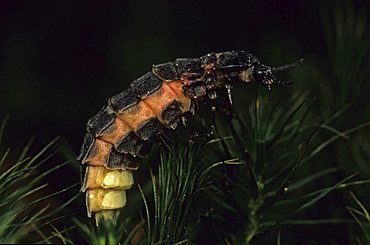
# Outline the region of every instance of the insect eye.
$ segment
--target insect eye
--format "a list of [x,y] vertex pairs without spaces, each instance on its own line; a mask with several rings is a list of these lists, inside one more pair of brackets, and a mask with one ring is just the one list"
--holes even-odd
[[265,72],[264,71],[260,69],[256,69],[253,73],[253,78],[257,81],[261,81],[263,80],[265,76]]

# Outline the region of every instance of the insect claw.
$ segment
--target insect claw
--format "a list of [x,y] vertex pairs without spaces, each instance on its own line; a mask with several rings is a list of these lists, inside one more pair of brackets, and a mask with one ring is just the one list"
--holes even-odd
[[177,127],[180,121],[181,120],[176,120],[170,124],[169,123],[169,127],[173,130],[175,130]]
[[212,137],[215,133],[215,126],[213,125],[211,125],[211,128],[207,135],[208,137]]
[[188,125],[188,119],[184,116],[181,117],[182,123],[185,127]]

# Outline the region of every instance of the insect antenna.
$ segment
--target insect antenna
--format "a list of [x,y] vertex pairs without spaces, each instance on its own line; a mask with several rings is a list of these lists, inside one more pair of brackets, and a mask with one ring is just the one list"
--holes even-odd
[[289,85],[293,84],[293,82],[287,81],[283,81],[277,80],[275,83],[279,85],[284,85],[282,86]]
[[300,60],[290,64],[286,64],[278,67],[274,67],[270,70],[272,70],[272,73],[280,72],[285,70],[299,66],[304,60],[305,59],[300,59]]

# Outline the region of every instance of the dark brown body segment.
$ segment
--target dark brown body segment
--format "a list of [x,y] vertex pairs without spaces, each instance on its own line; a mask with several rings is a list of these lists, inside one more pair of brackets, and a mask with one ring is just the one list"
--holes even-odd
[[171,82],[175,80],[179,80],[180,79],[180,75],[176,70],[176,65],[172,62],[169,62],[165,63],[157,65],[153,65],[152,72],[156,75],[161,79],[166,82]]
[[131,87],[134,91],[134,92],[138,97],[142,99],[147,97],[147,96],[160,88],[162,84],[162,80],[159,78],[154,74],[151,72],[149,72],[137,79],[131,83]]
[[132,88],[128,88],[128,89],[112,97],[108,100],[108,104],[113,111],[117,113],[120,113],[133,106],[138,104],[140,100],[138,96]]
[[219,54],[215,63],[215,68],[217,69],[238,68],[246,68],[259,61],[252,55],[243,51],[227,51],[229,52],[224,52]]
[[115,114],[114,113],[109,107],[105,106],[97,113],[97,114],[88,121],[86,127],[88,132],[92,134],[96,137],[97,137],[106,129],[113,123],[116,118]]
[[122,153],[129,153],[133,155],[134,156],[138,155],[139,156],[144,156],[147,154],[149,147],[149,143],[142,140],[132,131],[127,135],[127,136],[121,139],[120,144],[116,147],[117,151],[121,152]]
[[199,58],[199,63],[201,67],[205,70],[209,70],[213,68],[217,60],[217,55],[215,53],[211,53],[206,55],[205,55]]
[[180,101],[174,100],[162,111],[161,116],[164,122],[172,128],[175,129],[177,126],[180,120],[180,118],[183,112],[182,111],[182,106],[183,106]]
[[78,155],[77,160],[82,161],[80,162],[84,163],[86,162],[86,158],[90,152],[93,146],[95,141],[95,137],[91,134],[90,133],[86,133],[84,137],[83,142],[81,147],[79,157]]
[[82,163],[86,163],[87,165],[94,166],[103,166],[109,169],[134,170],[138,168],[138,159],[129,154],[120,153],[114,149],[113,145],[101,139],[97,138],[94,142],[91,150],[87,153],[86,157],[83,158]]
[[200,64],[200,60],[197,58],[183,58],[181,59],[177,59],[175,62],[176,68],[178,73],[185,77],[193,79],[198,78],[203,75],[204,71]]

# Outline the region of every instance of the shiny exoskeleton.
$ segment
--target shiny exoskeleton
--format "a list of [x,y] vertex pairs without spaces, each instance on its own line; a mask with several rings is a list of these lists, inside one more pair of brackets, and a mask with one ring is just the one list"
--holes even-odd
[[[231,104],[231,95],[230,90],[234,82],[256,82],[265,86],[270,90],[273,84],[289,84],[277,80],[274,75],[275,72],[295,66],[299,63],[272,68],[260,63],[256,57],[244,51],[231,51],[219,53],[211,53],[199,58],[182,58],[174,61],[153,66],[151,71],[133,81],[128,89],[110,98],[105,106],[93,117],[87,123],[87,130],[78,159],[87,166],[83,182],[82,191],[86,191],[86,203],[89,215],[122,208],[126,204],[125,191],[133,185],[132,170],[136,170],[141,157],[145,156],[150,145],[151,139],[161,133],[163,128],[176,129],[184,113],[190,112],[194,115],[194,105],[207,101],[217,99],[217,90],[224,88]],[[218,96],[225,96],[224,92]]]

